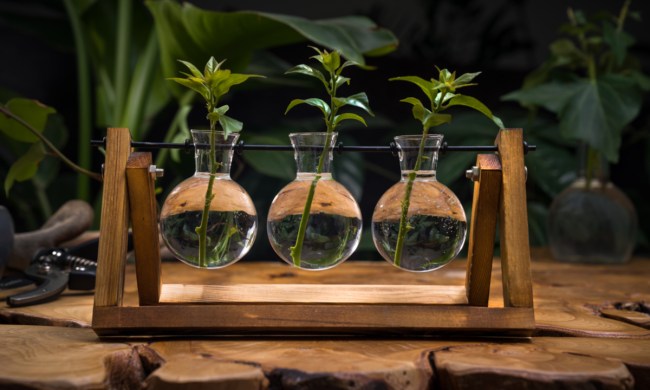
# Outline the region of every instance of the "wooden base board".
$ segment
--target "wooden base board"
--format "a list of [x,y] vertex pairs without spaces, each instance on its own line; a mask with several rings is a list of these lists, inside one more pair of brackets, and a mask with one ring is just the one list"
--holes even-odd
[[466,291],[464,286],[390,285],[357,285],[335,284],[252,284],[218,285],[163,284],[159,304],[166,304],[259,303],[318,304],[352,303],[375,304],[426,304],[449,305],[467,305]]
[[206,305],[188,304],[130,307],[95,307],[93,314],[93,329],[100,336],[196,334],[264,335],[275,334],[349,334],[412,335],[454,333],[466,335],[530,336],[534,328],[533,308],[496,308],[438,305],[392,304],[321,304],[227,303]]

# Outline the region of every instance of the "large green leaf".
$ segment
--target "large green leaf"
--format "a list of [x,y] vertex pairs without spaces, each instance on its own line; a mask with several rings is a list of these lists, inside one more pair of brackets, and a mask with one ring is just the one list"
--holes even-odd
[[360,92],[355,94],[348,97],[335,97],[331,100],[336,107],[342,107],[347,105],[357,107],[362,109],[372,116],[375,116],[369,105],[369,100],[367,96],[364,92]]
[[154,18],[161,48],[161,57],[166,76],[173,75],[178,72],[176,59],[182,58],[194,63],[201,63],[212,55],[222,58],[228,58],[229,67],[234,70],[243,70],[249,62],[252,54],[255,50],[276,47],[306,41],[310,41],[327,48],[340,51],[343,56],[364,65],[364,53],[384,53],[396,47],[398,41],[391,32],[377,26],[368,19],[361,17],[346,17],[315,21],[293,16],[248,11],[236,12],[225,12],[207,11],[186,3],[182,5],[170,0],[146,2]]
[[[13,98],[6,103],[5,108],[13,114],[26,122],[38,132],[42,132],[45,127],[49,115],[57,111],[53,108],[45,105],[35,100],[23,98]],[[39,141],[39,138],[30,131],[22,124],[15,120],[1,113],[0,114],[0,131],[9,137],[19,141],[33,143]]]
[[621,142],[621,133],[624,127],[632,121],[639,113],[642,101],[640,89],[628,78],[615,75],[606,75],[592,82],[587,80],[578,80],[572,87],[575,92],[560,113],[560,128],[563,135],[569,138],[583,140],[596,150],[600,151],[612,162],[618,161],[618,152]]
[[503,96],[501,100],[510,101],[516,101],[525,106],[531,105],[535,105],[543,107],[552,112],[559,113],[576,92],[576,90],[571,84],[556,82],[543,84],[532,87],[511,92]]

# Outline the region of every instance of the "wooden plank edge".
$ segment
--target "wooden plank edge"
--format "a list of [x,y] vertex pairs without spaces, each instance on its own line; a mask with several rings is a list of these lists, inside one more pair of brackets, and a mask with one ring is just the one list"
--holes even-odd
[[482,336],[500,335],[517,336],[530,336],[535,328],[534,316],[532,308],[494,308],[458,306],[412,305],[371,305],[356,304],[340,305],[232,304],[216,305],[191,305],[124,307],[94,307],[92,329],[100,336],[200,334],[207,335],[333,334],[369,334],[402,335],[456,334]]

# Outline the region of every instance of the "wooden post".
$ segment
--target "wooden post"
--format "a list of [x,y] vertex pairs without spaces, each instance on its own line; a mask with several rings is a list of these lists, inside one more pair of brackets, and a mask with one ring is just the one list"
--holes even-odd
[[131,208],[131,222],[134,246],[136,271],[139,300],[140,305],[158,304],[161,290],[161,263],[159,249],[159,233],[157,219],[157,210],[155,198],[155,172],[150,172],[152,161],[151,153],[136,152],[131,154],[127,162],[126,171],[130,204],[135,206]]
[[124,274],[128,241],[128,202],[125,172],[126,163],[131,151],[131,138],[129,130],[125,128],[108,128],[106,138],[106,157],[104,165],[101,218],[100,225],[101,236],[99,240],[98,257],[98,265],[96,275],[95,306],[121,306],[123,292]]
[[494,154],[483,154],[477,156],[476,166],[479,170],[479,176],[474,185],[474,190],[468,249],[468,256],[466,280],[466,289],[468,304],[474,306],[488,306],[496,229],[502,180],[501,167],[498,157]]
[[499,132],[496,142],[502,166],[503,184],[502,182],[500,218],[499,216],[503,287],[504,291],[504,306],[533,308],[532,283],[530,268],[530,255],[527,212],[526,195],[526,175],[524,162],[523,135],[522,129],[504,129]]

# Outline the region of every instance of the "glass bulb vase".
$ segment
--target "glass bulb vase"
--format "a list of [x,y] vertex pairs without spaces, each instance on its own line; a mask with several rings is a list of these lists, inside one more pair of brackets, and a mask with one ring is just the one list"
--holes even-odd
[[[437,134],[429,134],[424,137],[420,135],[406,135],[394,137],[398,149],[401,173],[401,180],[386,191],[379,200],[374,210],[372,220],[372,236],[376,248],[384,259],[400,269],[416,272],[433,271],[451,262],[461,250],[465,242],[467,227],[466,216],[461,203],[453,192],[437,180],[436,173],[438,153],[443,137]],[[399,241],[400,225],[402,225],[403,236]],[[409,206],[407,210],[403,207],[405,203]],[[418,165],[418,154],[421,160]]]
[[[269,241],[273,249],[282,260],[298,268],[309,270],[322,270],[331,268],[343,262],[354,252],[361,238],[362,220],[360,209],[354,198],[345,187],[333,179],[331,172],[332,152],[338,133],[311,132],[309,133],[293,133],[289,135],[294,151],[297,168],[297,177],[277,194],[270,207],[267,222],[267,230]],[[311,203],[306,214],[306,203]]]
[[[233,148],[239,135],[233,132],[226,137],[222,131],[212,132],[208,130],[191,130],[194,145],[196,170],[193,176],[184,180],[171,191],[164,203],[161,211],[160,224],[163,240],[171,252],[181,261],[191,266],[211,269],[224,267],[234,263],[240,259],[250,250],[257,232],[257,213],[252,200],[246,191],[230,177],[230,167],[233,155]],[[198,229],[204,219],[206,224],[205,245],[205,255],[200,257],[200,237]],[[208,216],[204,215],[206,199],[211,193],[212,198],[208,206]],[[208,194],[211,172],[214,172],[211,190]],[[214,148],[214,159],[211,152]]]

